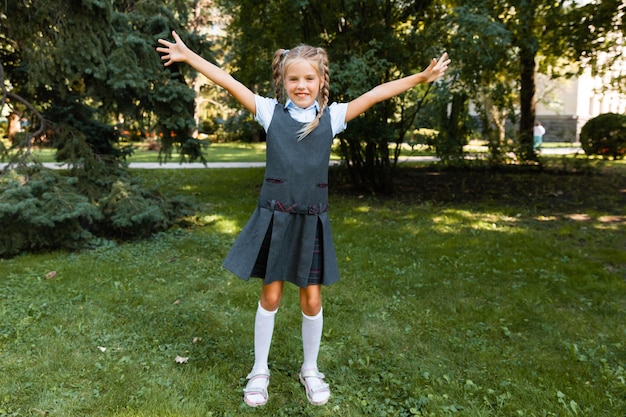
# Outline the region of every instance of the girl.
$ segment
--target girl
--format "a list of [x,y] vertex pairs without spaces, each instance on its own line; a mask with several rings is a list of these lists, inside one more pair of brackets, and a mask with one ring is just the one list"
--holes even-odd
[[[274,326],[274,319],[282,298],[284,281],[290,282],[300,287],[300,303],[302,316],[303,362],[299,376],[309,402],[315,405],[326,404],[330,396],[330,390],[317,366],[323,323],[321,287],[338,281],[339,275],[327,212],[327,187],[328,165],[333,138],[347,127],[347,123],[377,103],[402,93],[418,84],[435,81],[444,74],[450,61],[445,53],[439,60],[434,59],[424,71],[380,85],[348,103],[329,103],[329,71],[328,58],[325,49],[302,45],[290,50],[281,49],[275,52],[272,66],[276,98],[266,98],[258,96],[223,70],[202,58],[187,47],[176,33],[172,32],[174,43],[160,38],[158,50],[166,67],[175,62],[186,62],[213,82],[224,88],[252,113],[267,133],[266,172],[257,207],[224,261],[225,267],[244,280],[254,277],[263,278],[263,285],[255,319],[254,334],[255,361],[244,390],[244,401],[253,408],[267,403],[269,379],[268,358]],[[287,97],[283,105],[283,91]]]

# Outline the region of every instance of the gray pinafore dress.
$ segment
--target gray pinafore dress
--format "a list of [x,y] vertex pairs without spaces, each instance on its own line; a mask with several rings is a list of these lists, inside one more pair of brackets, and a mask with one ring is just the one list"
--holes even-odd
[[[319,246],[321,284],[329,285],[339,280],[339,273],[327,211],[328,205],[328,167],[333,137],[329,111],[326,107],[317,128],[299,142],[296,135],[305,124],[293,119],[283,104],[277,103],[267,133],[266,164],[265,177],[257,207],[238,237],[223,263],[224,267],[246,281],[252,276],[264,277],[264,285],[276,281],[288,281],[304,289],[308,284],[317,241]],[[258,275],[259,266],[264,270]]]

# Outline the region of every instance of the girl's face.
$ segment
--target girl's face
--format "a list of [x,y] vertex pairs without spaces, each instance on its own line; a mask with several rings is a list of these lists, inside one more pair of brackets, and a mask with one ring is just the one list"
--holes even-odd
[[323,84],[323,81],[314,66],[306,60],[302,59],[298,59],[286,67],[284,77],[284,86],[289,98],[295,104],[301,108],[306,108],[312,105],[317,98]]

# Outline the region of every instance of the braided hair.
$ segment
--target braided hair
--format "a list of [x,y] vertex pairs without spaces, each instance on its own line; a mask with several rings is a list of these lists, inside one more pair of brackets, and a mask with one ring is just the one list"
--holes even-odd
[[305,137],[317,127],[324,110],[328,106],[329,94],[329,68],[328,55],[323,48],[301,45],[293,49],[280,49],[275,52],[272,64],[273,80],[275,88],[276,99],[281,102],[283,98],[284,86],[283,81],[285,70],[293,61],[303,59],[309,62],[317,71],[323,83],[318,95],[317,100],[319,104],[319,110],[314,120],[304,126],[304,127],[298,134],[298,140],[302,140]]

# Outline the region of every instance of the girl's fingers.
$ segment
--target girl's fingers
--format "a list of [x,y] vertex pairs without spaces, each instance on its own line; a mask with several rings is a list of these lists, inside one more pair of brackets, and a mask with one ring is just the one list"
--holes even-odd
[[438,63],[442,65],[447,66],[450,62],[449,58],[448,60],[448,56],[447,52],[444,52],[442,56],[439,58]]

